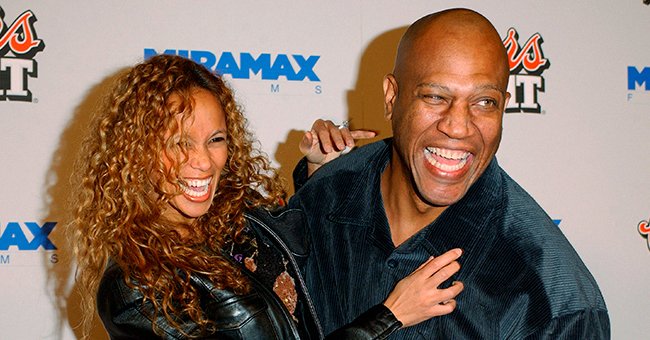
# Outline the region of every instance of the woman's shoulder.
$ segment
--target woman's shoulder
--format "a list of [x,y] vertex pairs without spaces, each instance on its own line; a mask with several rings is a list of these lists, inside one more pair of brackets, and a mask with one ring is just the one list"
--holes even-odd
[[293,256],[301,257],[308,255],[308,239],[306,238],[305,221],[304,213],[299,209],[284,207],[273,209],[273,210],[258,208],[250,210],[245,213],[249,226],[255,230],[263,234],[267,234],[271,233],[279,237],[288,247],[291,251]]
[[112,308],[121,309],[140,301],[143,299],[143,295],[139,290],[134,287],[130,287],[126,282],[124,272],[118,264],[112,261],[110,261],[102,276],[97,293],[97,303],[99,309],[107,308],[107,305],[112,305]]

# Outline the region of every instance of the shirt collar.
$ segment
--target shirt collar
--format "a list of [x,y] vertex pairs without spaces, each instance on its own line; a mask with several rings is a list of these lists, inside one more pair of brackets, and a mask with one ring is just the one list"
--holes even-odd
[[[372,223],[374,211],[367,208],[383,206],[381,195],[381,175],[391,158],[392,144],[392,139],[387,139],[377,144],[382,144],[373,152],[367,153],[364,159],[359,160],[362,165],[357,171],[344,173],[347,178],[342,179],[342,185],[346,185],[349,189],[339,202],[330,215],[331,220],[338,222],[360,225],[368,225]],[[477,232],[481,230],[479,225],[483,226],[486,213],[493,209],[498,202],[501,188],[498,184],[499,167],[495,157],[480,177],[470,188],[464,197],[458,202],[450,206],[436,221],[442,221],[432,225],[453,223],[454,225],[470,223],[476,225],[472,229]],[[462,217],[460,221],[454,221],[459,213]]]
[[[481,248],[486,246],[496,233],[496,228],[490,228],[490,222],[492,214],[499,208],[502,188],[500,184],[500,168],[497,161],[494,157],[484,172],[472,186],[461,200],[451,205],[434,221],[422,230],[423,235],[413,235],[423,241],[423,245],[431,255],[438,255],[450,249],[460,248],[465,251],[476,252]],[[377,220],[376,214],[383,214],[385,220],[385,213],[381,196],[381,174],[390,160],[392,148],[392,139],[387,139],[378,146],[368,146],[376,148],[368,152],[360,159],[353,160],[360,164],[356,171],[346,173],[347,178],[342,179],[341,184],[350,188],[327,218],[333,222],[359,226],[372,226]],[[414,239],[406,242],[410,244]]]
[[426,228],[426,240],[439,251],[444,251],[457,247],[467,250],[477,248],[486,243],[488,236],[494,233],[494,228],[490,228],[490,218],[500,205],[501,189],[498,162],[494,158],[478,180],[471,186],[466,194],[462,199],[448,207],[437,219]]
[[342,179],[341,185],[345,185],[349,188],[345,196],[344,195],[327,218],[334,222],[362,226],[368,226],[373,224],[375,213],[385,213],[382,208],[380,212],[376,207],[383,207],[381,195],[381,174],[389,162],[392,148],[391,138],[366,146],[375,149],[365,153],[363,158],[354,161],[359,162],[358,171],[344,173],[347,178]]

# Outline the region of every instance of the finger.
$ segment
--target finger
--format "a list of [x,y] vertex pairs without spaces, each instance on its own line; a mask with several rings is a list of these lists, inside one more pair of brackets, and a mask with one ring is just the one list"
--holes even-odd
[[421,299],[426,302],[430,304],[438,304],[456,298],[464,289],[464,285],[460,281],[456,281],[448,287],[443,289],[439,289],[433,286],[429,288],[422,287],[421,294]]
[[346,127],[344,126],[340,126],[339,129],[344,145],[345,143],[344,147],[346,147],[351,148],[355,146],[355,141],[350,130]]
[[325,127],[326,125],[326,121],[322,119],[317,119],[313,124],[311,130],[312,131],[316,131]]
[[414,270],[414,273],[418,271],[424,267],[426,265],[431,262],[435,258],[434,256],[430,256],[426,261],[421,264],[418,268]]
[[453,285],[443,289],[439,289],[436,293],[434,299],[437,299],[442,302],[450,300],[456,298],[464,289],[464,285],[461,281],[456,281],[451,284]]
[[377,136],[377,132],[369,130],[351,130],[350,132],[353,139],[357,140],[362,139],[368,139],[373,138]]
[[311,131],[306,131],[303,136],[302,140],[299,144],[299,149],[303,155],[305,155],[309,154],[314,143],[314,140],[313,135]]
[[325,128],[319,129],[317,132],[321,147],[325,153],[329,153],[335,151],[339,151],[343,150],[346,146],[342,136],[341,130],[335,125],[330,121],[325,122]]
[[324,154],[333,152],[332,133],[339,134],[338,129],[331,121],[324,121],[320,120],[314,123],[314,128],[313,130],[320,143],[320,147]]
[[450,250],[443,254],[435,258],[420,269],[418,272],[427,277],[429,277],[445,266],[459,258],[462,254],[462,250],[458,248]]
[[445,266],[437,271],[427,279],[433,286],[437,287],[445,281],[449,279],[449,278],[460,270],[460,264],[456,261],[454,261],[449,264]]
[[452,299],[448,300],[443,303],[438,304],[432,307],[432,312],[433,316],[439,316],[448,314],[454,311],[457,305],[457,304],[456,300]]

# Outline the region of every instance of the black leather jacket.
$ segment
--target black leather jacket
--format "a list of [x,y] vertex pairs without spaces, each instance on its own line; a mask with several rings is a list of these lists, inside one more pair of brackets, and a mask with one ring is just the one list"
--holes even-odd
[[[302,319],[296,324],[275,293],[259,282],[255,276],[250,275],[251,291],[245,295],[238,295],[226,290],[216,289],[212,283],[201,275],[196,274],[191,276],[191,282],[202,294],[201,299],[204,313],[215,322],[217,331],[213,334],[201,337],[205,339],[300,339],[302,334],[310,339],[320,339],[324,338],[312,303],[307,293],[304,293]],[[159,315],[155,321],[164,334],[158,335],[153,332],[152,325],[153,305],[149,302],[143,303],[143,295],[137,290],[131,289],[126,285],[122,270],[118,265],[112,263],[107,268],[101,281],[97,296],[98,312],[111,339],[187,339],[182,333],[169,325],[164,317]],[[263,210],[257,210],[246,214],[246,218],[251,228],[264,235],[291,261],[290,265],[300,270],[309,253],[308,241],[304,236],[301,211],[295,210],[285,210],[274,213]],[[351,323],[327,336],[328,339],[384,339],[402,325],[385,306],[379,304],[360,316]],[[185,333],[191,334],[198,328],[195,324],[186,322]],[[306,292],[306,288],[302,276],[298,274],[296,285]],[[298,327],[304,327],[300,334]]]

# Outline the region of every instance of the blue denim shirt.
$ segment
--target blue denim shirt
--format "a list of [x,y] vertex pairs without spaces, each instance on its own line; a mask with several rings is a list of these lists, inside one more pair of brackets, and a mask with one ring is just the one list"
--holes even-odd
[[[391,139],[365,146],[321,168],[291,199],[289,205],[303,210],[306,214],[312,250],[305,269],[306,282],[326,334],[345,324],[370,307],[384,301],[397,282],[415,269],[431,255],[436,256],[452,248],[462,247],[461,270],[445,284],[457,279],[464,283],[465,289],[457,299],[457,309],[449,315],[433,318],[417,325],[399,330],[391,338],[416,339],[608,339],[610,333],[609,318],[603,298],[594,279],[560,230],[532,198],[504,172],[495,159],[462,199],[448,208],[436,220],[395,249],[393,245],[380,191],[380,176],[391,158]],[[297,167],[297,187],[305,178],[304,161]]]

